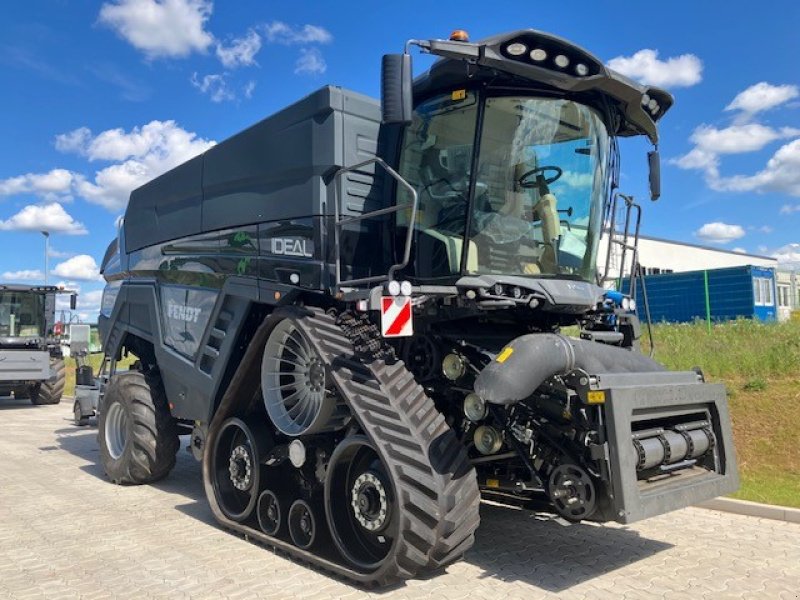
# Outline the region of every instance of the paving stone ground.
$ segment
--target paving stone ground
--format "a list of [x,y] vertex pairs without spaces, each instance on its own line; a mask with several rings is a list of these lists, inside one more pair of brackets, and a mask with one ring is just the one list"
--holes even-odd
[[182,449],[176,468],[166,480],[153,486],[121,487],[108,483],[99,465],[95,427],[76,428],[71,422],[71,401],[56,406],[33,407],[26,401],[0,400],[0,598],[260,598],[321,600],[334,598],[449,599],[624,598],[713,599],[726,598],[800,599],[800,525],[691,508],[629,526],[582,524],[565,527],[540,515],[485,504],[475,546],[462,561],[449,567],[445,573],[425,581],[413,581],[379,592],[363,590],[226,532],[216,525],[204,497],[199,465]]

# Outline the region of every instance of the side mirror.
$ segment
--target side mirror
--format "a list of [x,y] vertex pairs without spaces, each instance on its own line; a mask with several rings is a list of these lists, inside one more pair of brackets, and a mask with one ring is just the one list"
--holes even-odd
[[412,90],[412,63],[410,54],[388,54],[383,56],[381,75],[381,95],[382,123],[387,124],[398,124],[407,125],[411,123],[413,107]]
[[660,167],[660,158],[658,150],[649,151],[648,153],[649,180],[650,194],[652,201],[658,200],[661,194]]
[[70,309],[72,310],[76,310],[77,306],[77,294],[71,294],[70,297]]

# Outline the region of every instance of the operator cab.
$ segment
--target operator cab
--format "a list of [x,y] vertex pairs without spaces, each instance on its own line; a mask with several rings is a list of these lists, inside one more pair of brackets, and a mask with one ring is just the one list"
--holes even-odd
[[[535,30],[522,30],[470,44],[461,38],[408,42],[442,58],[413,82],[413,111],[409,100],[398,118],[388,118],[384,101],[384,123],[402,123],[396,160],[397,171],[417,192],[417,214],[412,224],[410,208],[396,214],[397,240],[404,240],[409,227],[413,230],[412,262],[403,270],[403,276],[420,285],[460,285],[466,280],[527,280],[532,288],[556,284],[557,280],[587,283],[585,307],[595,302],[598,290],[597,251],[616,180],[619,161],[616,137],[644,135],[657,144],[657,122],[673,103],[669,94],[657,88],[642,86],[606,68],[598,58],[565,40]],[[412,205],[412,194],[398,185],[396,205]],[[412,94],[410,80],[406,90],[388,87],[395,100]],[[410,56],[405,54],[401,63],[398,72],[410,71]],[[657,168],[651,182],[654,198],[658,195]],[[657,164],[657,152],[653,152],[649,162]]]
[[[412,124],[406,129],[401,148],[399,171],[416,189],[419,196],[418,215],[414,225],[417,249],[412,276],[424,283],[466,275],[499,275],[573,278],[593,281],[604,201],[608,193],[607,169],[612,146],[601,116],[592,108],[564,98],[531,97],[518,94],[491,95],[484,91],[458,90],[425,100],[416,108]],[[408,227],[409,212],[398,214],[398,226]],[[410,199],[401,197],[400,204]]]

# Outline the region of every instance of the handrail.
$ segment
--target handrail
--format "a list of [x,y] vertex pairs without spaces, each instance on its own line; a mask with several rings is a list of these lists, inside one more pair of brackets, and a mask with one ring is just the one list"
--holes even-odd
[[[335,242],[335,286],[338,290],[342,284],[357,285],[374,282],[391,280],[395,272],[406,267],[410,260],[411,247],[418,206],[418,194],[414,188],[382,159],[377,156],[354,165],[339,169],[334,176],[334,212],[335,226],[334,230]],[[373,276],[346,280],[341,280],[341,265],[340,230],[344,225],[396,212],[411,207],[410,224],[408,228],[402,261],[391,266],[386,275]],[[384,168],[398,183],[408,190],[412,197],[411,202],[380,209],[352,217],[340,219],[341,212],[339,204],[338,181],[344,173],[356,171],[370,164],[377,164]]]

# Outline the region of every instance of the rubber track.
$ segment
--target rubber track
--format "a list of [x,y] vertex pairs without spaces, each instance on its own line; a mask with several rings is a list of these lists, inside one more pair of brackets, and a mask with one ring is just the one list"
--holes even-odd
[[474,543],[474,533],[479,523],[479,492],[476,475],[467,458],[466,452],[433,403],[402,362],[358,356],[351,342],[332,317],[317,309],[287,309],[284,314],[295,318],[312,345],[330,367],[332,379],[364,431],[374,444],[391,476],[400,506],[401,521],[393,555],[374,572],[365,574],[299,549],[285,542],[226,519],[218,509],[212,493],[210,499],[215,516],[226,526],[277,547],[299,558],[363,584],[385,585],[398,580],[428,575],[459,559]]

